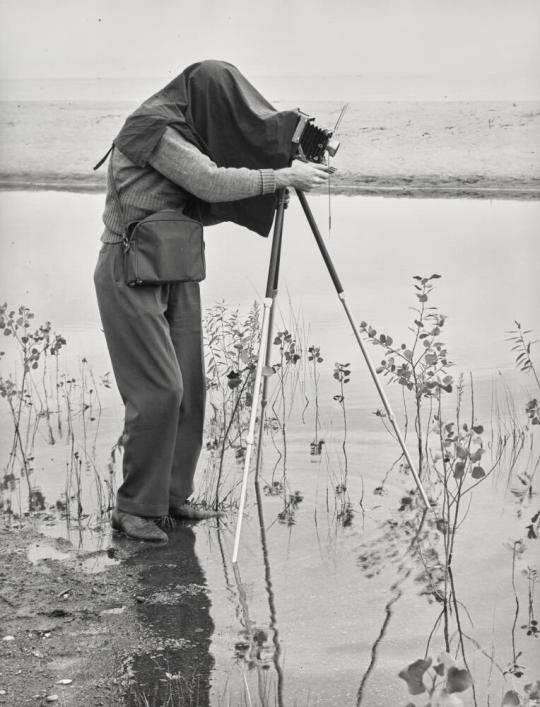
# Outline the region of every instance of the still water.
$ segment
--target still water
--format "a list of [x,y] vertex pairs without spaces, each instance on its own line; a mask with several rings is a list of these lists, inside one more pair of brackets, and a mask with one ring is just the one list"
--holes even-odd
[[[331,204],[331,228],[327,244],[354,315],[400,337],[407,333],[409,306],[414,300],[410,281],[413,275],[441,274],[435,295],[437,307],[449,317],[447,341],[455,363],[467,370],[490,371],[512,368],[504,333],[518,320],[531,329],[539,325],[540,206],[535,202],[460,200],[414,200],[379,198],[333,197]],[[39,320],[49,320],[76,345],[77,353],[97,356],[93,364],[107,367],[105,351],[98,334],[99,322],[92,281],[101,230],[102,196],[50,192],[32,193],[0,193],[1,261],[0,299],[31,307]],[[285,235],[278,306],[286,318],[291,310],[300,313],[313,341],[323,336],[330,360],[348,355],[352,348],[343,322],[344,316],[299,204],[293,198],[286,214]],[[270,242],[231,224],[206,229],[207,277],[201,288],[205,307],[222,300],[233,307],[245,307],[264,296]],[[310,202],[323,235],[328,232],[329,209],[326,197],[312,197]]]
[[[428,696],[412,697],[397,673],[426,654],[436,659],[444,648],[439,604],[422,579],[422,569],[407,559],[408,536],[396,510],[410,483],[395,469],[389,476],[384,497],[372,493],[399,456],[398,447],[373,413],[381,405],[300,208],[293,198],[287,212],[276,329],[295,329],[304,346],[319,345],[324,362],[320,366],[320,433],[327,443],[321,457],[309,454],[313,433],[313,402],[295,406],[288,423],[288,477],[290,489],[302,495],[291,524],[278,521],[284,504],[280,496],[250,494],[237,571],[231,565],[235,515],[220,525],[178,528],[164,550],[134,550],[129,562],[142,573],[146,600],[139,609],[139,620],[150,629],[149,647],[131,658],[140,685],[159,686],[162,701],[177,688],[178,674],[195,676],[199,705],[251,704],[306,705],[426,705]],[[447,317],[445,341],[457,371],[474,375],[476,421],[494,429],[498,401],[510,397],[524,426],[524,403],[536,395],[534,378],[516,371],[506,333],[517,319],[526,328],[540,331],[539,297],[540,267],[540,204],[507,201],[413,200],[338,197],[331,201],[331,231],[326,197],[309,199],[357,320],[365,320],[397,341],[408,340],[415,302],[411,276],[440,274],[431,300]],[[455,541],[453,569],[468,666],[475,679],[475,695],[470,689],[461,695],[464,704],[500,704],[504,691],[537,679],[538,639],[526,635],[527,608],[538,601],[526,571],[536,566],[534,540],[520,556],[513,552],[536,508],[511,493],[519,473],[533,472],[538,456],[538,428],[527,433],[528,452],[513,466],[504,456],[493,475],[469,495],[470,506]],[[110,369],[93,293],[92,274],[99,246],[102,196],[52,193],[0,193],[2,244],[0,299],[14,309],[22,303],[35,311],[37,323],[48,319],[69,340],[62,366],[77,376],[84,356],[98,379]],[[221,300],[244,311],[264,294],[270,242],[226,224],[206,231],[207,279],[201,287],[206,308]],[[341,410],[332,397],[338,392],[332,373],[335,362],[350,363],[351,381],[347,390],[349,494],[354,512],[349,524],[339,518],[332,486],[343,466]],[[115,390],[104,390],[96,457],[98,465],[106,465],[107,452],[119,434],[121,410]],[[58,443],[42,462],[40,487],[51,504],[64,490],[65,449]],[[263,471],[263,483],[269,483],[281,457],[270,444]],[[2,409],[2,457],[7,456],[10,437],[7,416]],[[401,412],[401,391],[388,389],[392,404]],[[509,673],[519,651],[524,677]],[[441,537],[434,532],[428,538],[434,552],[441,552]],[[14,363],[8,354],[2,364],[4,376]],[[111,544],[107,533],[92,545]],[[451,635],[452,653],[457,656],[457,637]],[[516,596],[521,608],[516,625]],[[369,348],[377,363],[381,353]]]

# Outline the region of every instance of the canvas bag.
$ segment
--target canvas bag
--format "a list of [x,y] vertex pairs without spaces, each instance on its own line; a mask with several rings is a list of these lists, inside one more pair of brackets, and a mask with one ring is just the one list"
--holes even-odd
[[128,226],[124,246],[124,271],[125,281],[129,286],[154,285],[181,282],[200,282],[206,277],[203,230],[201,222],[185,215],[181,209],[166,209],[157,212],[140,221]]

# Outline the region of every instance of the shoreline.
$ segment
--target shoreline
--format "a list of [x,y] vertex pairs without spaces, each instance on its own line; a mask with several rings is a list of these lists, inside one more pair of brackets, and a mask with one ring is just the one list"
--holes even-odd
[[[401,198],[434,198],[505,199],[525,201],[540,200],[540,178],[496,177],[485,177],[478,175],[369,175],[343,174],[332,178],[331,191],[332,196],[375,196]],[[0,192],[21,191],[27,192],[42,191],[50,191],[87,194],[105,193],[105,178],[100,175],[71,174],[67,175],[49,173],[45,174],[23,172],[8,174],[0,174]],[[328,195],[327,188],[313,190],[312,194]]]

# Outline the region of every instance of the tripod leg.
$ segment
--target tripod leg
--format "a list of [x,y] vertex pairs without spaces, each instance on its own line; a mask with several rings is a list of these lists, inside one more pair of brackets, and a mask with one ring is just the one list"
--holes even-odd
[[[277,288],[283,229],[283,220],[285,204],[285,190],[279,190],[278,198],[268,273],[266,295],[263,302],[263,318],[261,326],[261,334],[253,393],[252,405],[249,426],[246,441],[246,451],[237,521],[232,559],[233,564],[237,562],[243,517],[245,505],[252,450],[254,443],[255,429],[259,404],[259,398],[264,366],[269,354],[270,336],[273,319],[273,305]],[[263,393],[266,397],[267,382],[264,377]],[[261,412],[261,431],[263,422]]]
[[266,343],[268,338],[270,312],[273,302],[271,298],[265,298],[263,304],[264,308],[259,352],[254,387],[252,406],[248,431],[246,442],[246,451],[236,529],[232,559],[234,564],[237,560],[243,516],[245,505],[252,447],[254,443],[254,435],[258,408],[259,390],[261,385],[262,373],[265,360]]
[[[257,453],[255,469],[255,479],[257,483],[262,463],[262,448],[263,450],[262,440],[266,416],[266,410],[268,399],[268,376],[263,376],[260,410],[259,427],[257,443]],[[273,304],[270,313],[270,318],[268,327],[269,331],[267,339],[267,343],[265,360],[266,366],[270,366],[270,356],[271,352],[274,312]],[[272,299],[274,304],[275,298]]]
[[378,392],[388,417],[409,467],[426,508],[431,508],[430,503],[417,471],[398,426],[397,422],[386,395],[381,385],[366,348],[360,336],[346,301],[343,288],[310,208],[303,192],[297,190],[297,194],[318,246],[346,314]]

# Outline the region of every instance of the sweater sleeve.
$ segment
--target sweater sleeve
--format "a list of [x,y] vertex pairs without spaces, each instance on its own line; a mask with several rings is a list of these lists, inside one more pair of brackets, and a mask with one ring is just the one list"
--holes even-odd
[[152,167],[169,179],[200,199],[209,202],[228,202],[274,192],[276,188],[275,178],[273,169],[253,170],[246,168],[233,168],[219,167],[207,156],[171,128],[167,127],[157,147],[149,160]]

